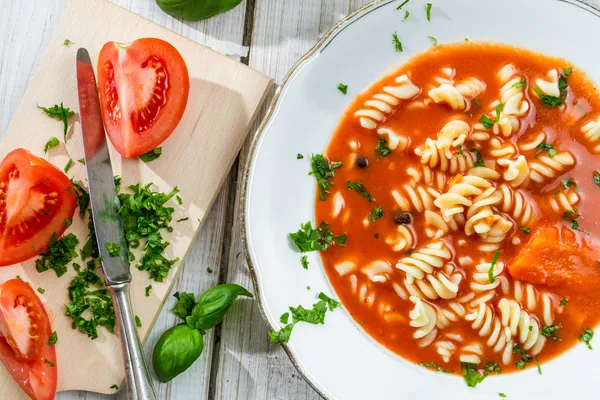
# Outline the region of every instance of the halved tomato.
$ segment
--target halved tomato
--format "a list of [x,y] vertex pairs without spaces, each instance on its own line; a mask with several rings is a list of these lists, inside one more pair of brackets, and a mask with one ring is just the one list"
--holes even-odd
[[98,81],[100,101],[105,127],[112,144],[123,157],[133,157],[147,152],[157,147],[170,136],[182,118],[187,102],[189,91],[189,76],[185,62],[179,52],[170,44],[162,40],[153,38],[143,38],[127,44],[107,42],[100,51],[98,63]]
[[33,290],[28,284],[15,278],[0,285],[0,359],[20,387],[34,400],[49,400],[55,397],[57,382],[57,363],[55,347],[48,344],[52,331],[48,316],[42,303]]
[[7,266],[27,260],[46,250],[53,235],[58,238],[66,229],[66,219],[72,219],[76,208],[76,194],[72,184],[64,173],[46,161],[23,149],[16,149],[9,153],[0,164],[0,266]]

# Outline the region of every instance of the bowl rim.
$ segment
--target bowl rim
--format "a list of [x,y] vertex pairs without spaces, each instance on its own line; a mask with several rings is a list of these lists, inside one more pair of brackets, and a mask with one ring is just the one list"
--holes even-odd
[[[340,20],[318,40],[316,44],[297,61],[285,75],[281,84],[277,88],[264,116],[252,139],[247,159],[245,163],[242,176],[243,184],[240,199],[240,206],[242,211],[241,222],[241,238],[245,257],[251,276],[254,292],[262,318],[271,330],[279,330],[278,326],[271,324],[265,310],[264,298],[261,292],[257,274],[250,253],[250,245],[247,233],[247,199],[250,177],[257,154],[258,145],[262,141],[267,127],[276,114],[276,111],[284,100],[283,92],[289,85],[295,76],[301,72],[303,66],[318,56],[344,29],[372,12],[398,0],[375,0],[364,5]],[[281,345],[295,368],[305,381],[325,400],[331,400],[308,375],[296,358],[296,354],[286,342]],[[551,0],[555,2],[566,3],[578,7],[595,15],[600,18],[600,6],[585,0]]]

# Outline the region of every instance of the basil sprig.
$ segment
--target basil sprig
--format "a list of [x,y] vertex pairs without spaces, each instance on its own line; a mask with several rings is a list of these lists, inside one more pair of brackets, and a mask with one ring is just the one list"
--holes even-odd
[[168,382],[191,366],[201,355],[203,348],[203,336],[207,330],[221,322],[225,314],[239,296],[253,297],[251,293],[237,284],[222,284],[208,290],[195,302],[194,295],[189,293],[175,294],[178,301],[173,311],[177,316],[183,318],[185,322],[170,329],[163,333],[153,349],[152,363],[155,373],[161,382]]

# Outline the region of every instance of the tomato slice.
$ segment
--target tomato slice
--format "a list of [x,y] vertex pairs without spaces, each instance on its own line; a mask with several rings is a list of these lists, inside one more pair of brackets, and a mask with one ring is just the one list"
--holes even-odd
[[142,38],[127,44],[107,42],[100,51],[98,63],[98,81],[100,101],[105,128],[113,145],[119,153],[125,157],[133,157],[147,152],[157,147],[170,136],[182,118],[187,102],[189,91],[189,76],[185,62],[179,52],[170,43],[154,38]]
[[55,347],[48,344],[52,329],[44,306],[31,287],[26,283],[16,279],[12,279],[0,285],[0,359],[8,371],[23,390],[34,400],[49,400],[54,398],[56,393],[58,369]]
[[71,182],[64,173],[46,161],[23,149],[16,149],[9,153],[0,164],[0,266],[7,266],[27,260],[46,250],[54,232],[58,238],[67,228],[65,219],[72,219],[76,208],[76,194]]

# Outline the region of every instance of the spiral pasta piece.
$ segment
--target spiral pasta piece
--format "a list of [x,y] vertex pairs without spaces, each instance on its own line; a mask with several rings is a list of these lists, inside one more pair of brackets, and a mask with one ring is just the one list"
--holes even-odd
[[600,116],[597,121],[590,121],[582,126],[581,130],[586,140],[593,146],[592,151],[596,153],[600,152]]
[[451,301],[446,307],[437,309],[437,320],[436,325],[438,329],[442,329],[450,326],[453,322],[457,322],[463,319],[466,313],[465,307],[461,304],[455,301]]
[[468,208],[466,217],[465,234],[469,236],[475,233],[485,236],[490,229],[494,221],[494,212],[492,207],[500,202],[502,198],[502,194],[497,191],[495,187],[491,186],[483,191],[480,195],[476,196],[472,201],[472,205]]
[[500,185],[498,190],[502,195],[502,203],[498,206],[500,210],[506,213],[522,226],[529,226],[535,219],[534,208],[532,204],[535,200],[528,198],[524,192],[520,190],[515,190],[506,184]]
[[452,182],[447,192],[443,194],[434,200],[434,205],[438,207],[442,212],[443,216],[447,219],[455,214],[462,213],[465,207],[470,207],[473,203],[472,198],[481,194],[483,190],[490,187],[491,183],[485,179],[475,176],[465,175],[456,175]]
[[472,99],[478,96],[485,91],[487,85],[483,81],[475,77],[470,77],[463,80],[456,84],[456,88],[464,97]]
[[452,258],[452,254],[445,241],[443,239],[427,244],[427,245],[413,252],[411,255],[403,257],[396,265],[397,268],[405,272],[409,276],[416,279],[424,279],[426,274],[431,274],[434,270],[442,267]]
[[447,221],[443,217],[440,212],[430,210],[426,210],[424,214],[425,218],[425,233],[429,238],[438,239],[450,232],[456,232],[465,224],[464,217],[460,214],[455,214]]
[[488,232],[487,236],[483,237],[479,237],[482,243],[478,245],[479,250],[484,251],[491,252],[499,249],[506,236],[512,227],[513,223],[504,217],[500,215],[496,214],[494,217],[494,222]]
[[478,293],[494,290],[501,284],[501,280],[496,278],[501,275],[504,270],[504,262],[499,261],[494,265],[494,269],[491,272],[493,279],[493,283],[490,279],[490,273],[491,263],[481,263],[476,266],[472,279],[470,283],[470,287],[473,292]]
[[427,165],[431,168],[437,168],[443,172],[458,173],[464,173],[470,168],[474,166],[475,160],[474,155],[469,152],[463,152],[463,154],[454,154],[449,160],[446,156],[445,152],[440,151],[437,147],[436,141],[432,139],[428,138],[425,143],[414,150],[415,154],[421,157],[421,163]]
[[500,90],[500,102],[504,105],[501,116],[511,116],[522,117],[527,113],[530,107],[525,95],[526,79],[522,76],[516,76],[516,68],[511,64],[507,64],[499,71],[498,75],[504,84],[504,85]]
[[436,300],[440,298],[445,299],[452,299],[456,297],[458,292],[459,286],[463,278],[462,274],[455,270],[454,266],[450,264],[446,264],[442,269],[433,273],[425,275],[425,279],[416,279],[409,274],[404,281],[405,286],[407,290],[411,295],[422,299],[427,298],[432,300]]
[[421,166],[421,168],[417,168],[411,167],[407,168],[406,172],[408,176],[412,177],[411,185],[414,185],[420,183],[430,186],[439,191],[443,190],[446,184],[446,175],[441,172],[432,170],[429,166]]
[[448,363],[457,349],[457,347],[455,343],[449,340],[437,340],[434,344],[437,354],[441,357],[444,362]]
[[414,247],[416,240],[417,235],[416,234],[411,226],[403,225],[398,225],[396,233],[388,235],[385,240],[385,243],[391,246],[393,251],[396,252],[406,251]]
[[541,315],[544,325],[548,326],[553,325],[555,318],[555,313],[562,312],[562,307],[560,304],[560,300],[554,295],[546,291],[540,291],[531,284],[519,281],[513,281],[513,294],[514,300],[520,303],[521,307],[533,313],[536,312]]
[[[548,79],[546,80],[541,78],[537,78],[535,82],[537,87],[547,96],[560,97],[560,91],[558,82],[559,80],[558,70],[554,69],[548,72],[546,76]],[[536,95],[538,94],[534,92]]]
[[561,215],[567,212],[575,213],[575,209],[574,206],[578,204],[580,200],[579,196],[575,190],[571,188],[567,191],[556,191],[549,196],[548,201],[553,211]]
[[377,135],[381,136],[387,140],[387,145],[391,150],[404,151],[408,146],[410,142],[410,138],[408,136],[401,134],[390,128],[386,127],[381,127],[377,129]]
[[391,193],[396,203],[399,207],[401,211],[409,211],[414,210],[421,212],[434,209],[434,200],[442,194],[430,186],[424,185],[418,185],[414,187],[408,184],[404,184],[400,189],[393,189]]
[[546,133],[542,130],[526,140],[520,141],[518,145],[520,150],[523,152],[527,152],[536,150],[539,145],[546,141]]
[[541,327],[539,321],[527,311],[523,310],[517,301],[504,298],[499,301],[498,306],[500,313],[502,326],[507,327],[510,333],[522,346],[525,351],[531,351],[531,355],[535,356],[541,351],[545,343],[546,339],[541,333]]
[[361,272],[366,275],[372,282],[386,282],[389,278],[389,276],[393,270],[391,265],[389,262],[381,260],[376,260],[372,262],[361,268]]
[[442,83],[441,85],[433,89],[428,92],[429,97],[437,104],[442,103],[447,103],[454,111],[463,110],[467,107],[466,106],[465,98],[457,88],[450,84],[446,83]]
[[483,350],[482,346],[478,343],[474,343],[469,345],[463,346],[460,350],[460,354],[459,358],[462,364],[463,363],[473,364],[477,365],[481,363],[481,357],[483,357]]
[[447,159],[452,159],[453,155],[450,149],[456,148],[464,143],[471,130],[470,126],[465,121],[459,120],[452,120],[443,126],[438,135],[436,142],[436,147],[445,155]]
[[490,148],[489,153],[491,157],[498,158],[511,158],[516,154],[517,150],[514,145],[509,142],[502,141],[500,138],[495,137],[490,140]]
[[498,164],[501,166],[506,167],[506,169],[503,175],[504,180],[508,182],[512,187],[525,187],[529,184],[531,172],[530,169],[530,165],[524,156],[520,155],[516,160],[502,159],[498,160]]
[[530,171],[530,179],[537,183],[543,183],[548,180],[554,179],[559,175],[567,171],[575,165],[575,158],[568,152],[564,151],[558,153],[551,158],[547,155],[543,155],[529,163]]
[[436,323],[437,317],[435,309],[432,305],[412,295],[409,300],[415,305],[409,314],[410,320],[410,326],[417,328],[413,336],[416,339],[423,339],[420,343],[420,347],[425,347],[432,343],[437,334]]
[[395,112],[401,101],[411,99],[420,93],[420,88],[411,82],[407,75],[401,75],[395,79],[395,85],[391,86],[384,86],[381,92],[376,94],[364,103],[364,107],[354,113],[354,116],[359,118],[359,122],[364,128],[372,130],[377,128],[378,124],[383,122]]
[[486,344],[493,349],[494,352],[501,353],[501,359],[504,364],[510,363],[512,356],[512,350],[514,343],[512,336],[508,335],[501,322],[500,318],[494,316],[492,308],[484,303],[480,303],[479,306],[469,311],[465,318],[466,321],[472,322],[471,327],[478,332],[479,336],[487,338]]

